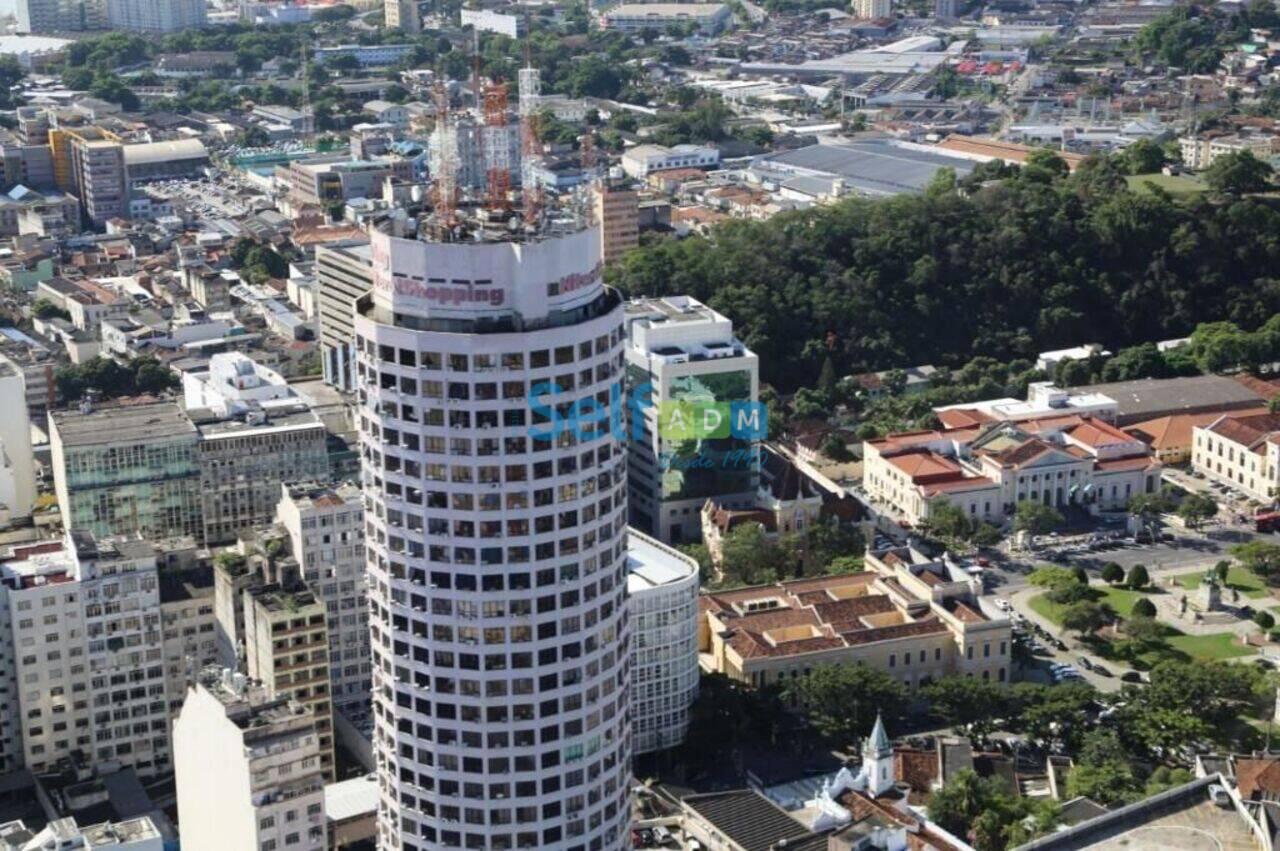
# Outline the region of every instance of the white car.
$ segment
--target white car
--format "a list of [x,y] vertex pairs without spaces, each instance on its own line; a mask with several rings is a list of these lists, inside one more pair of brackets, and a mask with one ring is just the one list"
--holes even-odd
[[1003,598],[997,598],[995,602],[997,608],[1003,611],[1008,611],[1011,607],[1009,601]]

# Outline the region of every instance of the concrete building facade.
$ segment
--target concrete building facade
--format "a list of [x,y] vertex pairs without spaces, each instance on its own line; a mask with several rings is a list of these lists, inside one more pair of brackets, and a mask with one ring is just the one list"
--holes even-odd
[[329,675],[333,702],[337,705],[368,702],[371,672],[368,612],[365,585],[365,560],[362,493],[358,487],[350,483],[331,485],[303,483],[282,486],[282,497],[277,509],[277,522],[289,536],[291,553],[297,562],[303,579],[325,606],[329,640]]
[[152,539],[202,534],[199,479],[198,433],[176,403],[166,401],[123,407],[53,412],[50,435],[55,487],[64,526],[69,529],[86,529],[99,536],[137,534]]
[[676,747],[683,742],[689,725],[689,713],[698,692],[700,670],[698,659],[698,593],[701,573],[694,559],[645,535],[629,529],[627,540],[628,583],[632,641],[631,723],[635,755]]
[[223,851],[230,848],[265,851],[323,851],[327,848],[323,804],[324,777],[314,716],[309,709],[291,701],[271,698],[263,687],[225,669],[206,668],[190,688],[173,728],[178,814],[182,847],[188,851]]

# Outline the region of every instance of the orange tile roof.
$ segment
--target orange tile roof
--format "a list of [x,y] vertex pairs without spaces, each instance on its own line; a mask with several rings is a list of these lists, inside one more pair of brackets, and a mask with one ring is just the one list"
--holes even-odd
[[[983,138],[952,133],[936,147],[948,150],[996,159],[1011,163],[1020,164],[1024,163],[1034,148],[1024,145],[988,138]],[[1082,155],[1068,152],[1053,151],[1067,164],[1069,171],[1074,171],[1086,157]]]
[[1222,416],[1251,416],[1267,413],[1267,409],[1262,407],[1230,412],[1221,411],[1198,414],[1176,414],[1139,422],[1127,427],[1126,431],[1143,441],[1157,451],[1173,449],[1189,449],[1192,442],[1194,428],[1208,426]]
[[1235,764],[1238,789],[1242,798],[1254,799],[1261,794],[1280,795],[1280,760],[1264,758],[1240,758],[1235,760]]

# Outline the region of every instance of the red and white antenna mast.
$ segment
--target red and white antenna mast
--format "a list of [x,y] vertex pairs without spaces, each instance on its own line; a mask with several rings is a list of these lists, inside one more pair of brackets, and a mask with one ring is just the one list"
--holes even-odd
[[540,71],[526,62],[526,67],[518,71],[519,98],[519,110],[521,130],[521,182],[525,222],[532,224],[539,220],[543,201],[540,185],[537,176],[537,166],[541,163],[542,149],[538,124],[538,108],[540,104]]
[[510,208],[511,175],[510,170],[510,144],[508,132],[508,89],[505,83],[493,81],[483,87],[483,134],[487,175],[487,205],[490,209],[505,210]]

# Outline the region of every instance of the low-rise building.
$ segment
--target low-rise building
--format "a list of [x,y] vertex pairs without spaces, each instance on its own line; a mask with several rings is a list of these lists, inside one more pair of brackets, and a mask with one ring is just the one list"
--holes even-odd
[[1000,525],[1012,516],[1018,503],[1028,500],[1063,509],[1093,511],[1125,509],[1131,497],[1158,490],[1161,466],[1145,443],[1098,418],[1071,415],[1059,418],[897,434],[864,443],[864,489],[874,503],[883,503],[912,525],[927,521],[934,507],[945,502],[956,505],[974,519]]
[[414,44],[381,44],[369,45],[348,44],[317,48],[311,53],[316,64],[324,64],[340,57],[353,57],[361,67],[384,67],[398,64],[411,56],[415,48]]
[[192,51],[187,53],[177,54],[162,54],[156,57],[153,69],[157,76],[178,79],[193,77],[232,76],[238,67],[236,52],[230,51]]
[[28,830],[22,820],[0,824],[0,847],[7,851],[46,851],[50,849],[111,849],[115,851],[165,851],[165,839],[150,817],[142,816],[113,822],[109,821],[81,828],[74,817],[56,819],[37,832]]
[[1216,418],[1212,423],[1194,428],[1191,460],[1193,469],[1251,499],[1270,505],[1280,493],[1280,414],[1261,413],[1251,415],[1229,414]]
[[[645,178],[652,172],[683,168],[704,169],[714,168],[719,165],[720,157],[718,149],[712,147],[689,144],[682,144],[671,147],[649,144],[632,147],[622,155],[621,165],[625,173],[631,177],[639,179]],[[654,4],[648,4],[637,8],[654,8]]]
[[785,683],[825,664],[866,664],[890,675],[912,689],[949,675],[973,676],[992,682],[1008,682],[1011,664],[1011,624],[1005,616],[985,608],[980,599],[981,582],[947,556],[935,561],[909,547],[867,552],[865,573],[803,579],[703,595],[700,601],[699,647],[705,668],[756,687]]
[[1076,414],[1096,417],[1114,423],[1118,409],[1118,403],[1108,396],[1088,388],[1076,389],[1061,388],[1050,382],[1032,382],[1028,387],[1026,400],[1004,398],[937,407],[933,409],[943,426],[949,428],[961,428],[997,422],[1018,422]]

